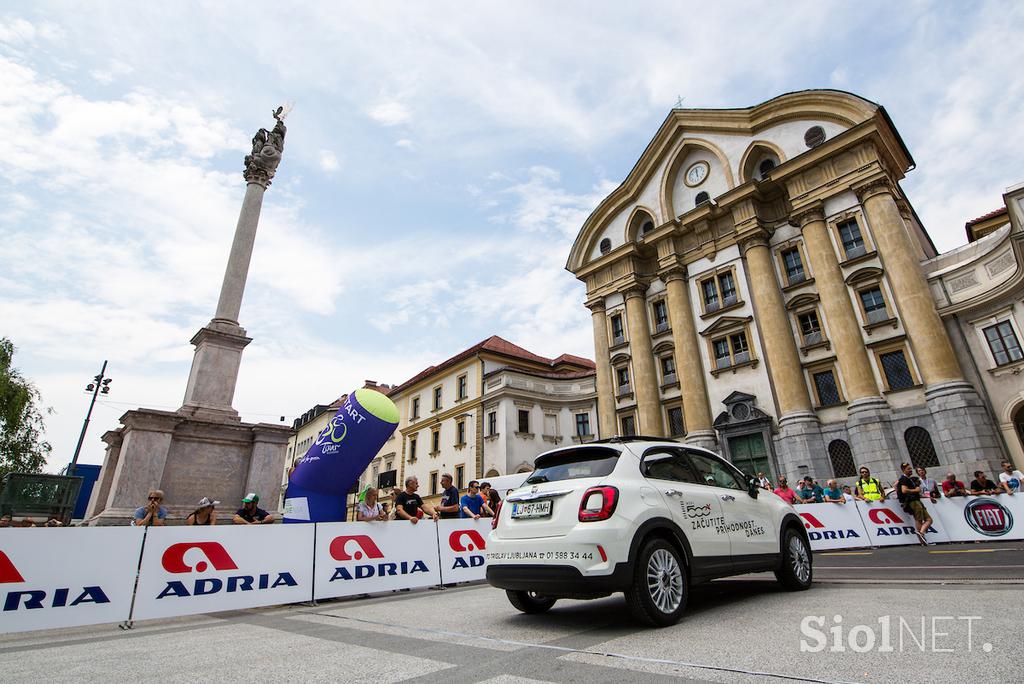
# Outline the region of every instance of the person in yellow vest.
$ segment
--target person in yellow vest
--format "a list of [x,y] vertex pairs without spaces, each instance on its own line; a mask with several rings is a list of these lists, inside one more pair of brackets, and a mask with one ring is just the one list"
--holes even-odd
[[884,497],[884,487],[878,479],[870,476],[870,470],[866,467],[862,466],[859,470],[860,478],[856,483],[855,488],[855,498],[862,501],[881,501]]

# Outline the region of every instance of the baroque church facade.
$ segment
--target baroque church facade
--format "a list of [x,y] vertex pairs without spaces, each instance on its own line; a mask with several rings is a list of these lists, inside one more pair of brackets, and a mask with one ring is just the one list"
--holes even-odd
[[940,314],[923,264],[940,257],[899,183],[915,163],[883,107],[852,94],[825,89],[786,94],[746,109],[674,109],[622,184],[602,201],[582,226],[566,265],[585,285],[593,323],[600,437],[634,434],[677,437],[719,451],[748,472],[850,478],[862,464],[880,476],[894,475],[903,460],[964,474],[981,467],[991,474],[1007,450],[975,374],[964,371],[965,349]]

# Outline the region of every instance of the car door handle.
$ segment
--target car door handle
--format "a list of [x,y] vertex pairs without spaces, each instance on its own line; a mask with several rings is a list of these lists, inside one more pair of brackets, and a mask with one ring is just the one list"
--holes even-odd
[[681,496],[682,492],[678,490],[672,489],[671,490],[667,490],[663,493],[668,496]]
[[735,501],[735,497],[730,495],[721,495],[721,500],[726,501]]

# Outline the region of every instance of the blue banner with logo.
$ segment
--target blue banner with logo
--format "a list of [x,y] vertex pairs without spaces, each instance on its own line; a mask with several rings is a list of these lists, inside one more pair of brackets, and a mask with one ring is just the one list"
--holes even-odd
[[397,408],[389,398],[378,392],[364,388],[351,393],[338,411],[297,464],[290,476],[285,498],[284,519],[286,523],[311,522],[340,522],[346,519],[346,495],[398,425],[399,416]]

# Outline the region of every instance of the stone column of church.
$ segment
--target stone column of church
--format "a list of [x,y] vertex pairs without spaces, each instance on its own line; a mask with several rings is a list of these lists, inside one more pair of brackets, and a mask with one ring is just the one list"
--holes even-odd
[[591,310],[595,345],[596,385],[598,397],[598,428],[597,433],[600,439],[610,437],[617,433],[615,406],[610,365],[606,310],[605,303],[603,297],[586,302],[586,306]]
[[678,267],[665,272],[661,278],[666,282],[667,296],[677,370],[680,383],[687,442],[713,450],[718,450],[716,434],[713,428],[705,378],[706,372],[699,348],[699,343],[694,320],[685,267]]
[[966,381],[934,302],[919,263],[911,236],[894,198],[892,186],[887,178],[877,178],[855,189],[864,208],[869,229],[882,260],[900,318],[925,385],[925,397],[942,449],[939,458],[943,466],[964,463],[970,471],[979,463],[985,468],[984,454],[995,455],[987,467],[994,468],[1002,450],[996,430],[982,400],[973,386]]
[[630,288],[624,292],[626,314],[629,336],[630,352],[634,375],[633,384],[639,416],[638,423],[638,433],[642,435],[655,436],[664,436],[661,417],[659,388],[652,349],[650,332],[643,289],[637,286]]
[[847,430],[851,448],[856,462],[878,471],[892,470],[899,462],[899,450],[891,426],[891,411],[886,401],[881,397],[862,336],[862,331],[825,222],[822,206],[818,205],[801,210],[794,218],[801,230],[824,315],[828,325],[830,342],[834,347],[847,401]]
[[777,453],[782,474],[794,475],[799,472],[799,466],[811,467],[811,473],[820,477],[828,468],[818,419],[812,408],[795,341],[773,265],[766,232],[761,230],[744,239],[741,244],[750,280],[754,307],[771,380],[779,411],[779,432]]

